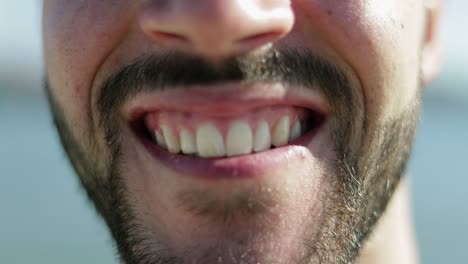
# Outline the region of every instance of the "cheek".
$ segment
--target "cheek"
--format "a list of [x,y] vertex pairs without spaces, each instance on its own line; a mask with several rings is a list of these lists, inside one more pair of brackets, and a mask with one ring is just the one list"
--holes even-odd
[[419,87],[420,57],[423,28],[423,11],[422,2],[418,0],[392,1],[372,1],[368,0],[365,6],[366,20],[366,29],[370,32],[369,41],[372,53],[367,55],[363,54],[364,58],[368,57],[370,67],[367,70],[369,76],[374,76],[375,80],[371,80],[374,84],[367,87],[368,99],[368,105],[374,109],[376,116],[382,119],[388,119],[400,115],[416,98]]
[[125,8],[116,4],[111,6],[108,0],[84,1],[45,0],[43,10],[43,29],[44,49],[48,78],[51,86],[52,92],[56,99],[64,108],[65,114],[70,123],[84,125],[90,122],[89,117],[92,117],[90,101],[96,75],[101,65],[118,41],[119,37],[125,29],[125,16],[130,14],[122,12]]
[[421,0],[351,0],[347,1],[337,0],[299,0],[301,10],[305,10],[310,23],[314,23],[320,26],[323,35],[347,65],[351,67],[361,83],[367,114],[371,120],[391,118],[404,110],[405,106],[413,101],[419,86],[419,57],[422,34],[423,8]]

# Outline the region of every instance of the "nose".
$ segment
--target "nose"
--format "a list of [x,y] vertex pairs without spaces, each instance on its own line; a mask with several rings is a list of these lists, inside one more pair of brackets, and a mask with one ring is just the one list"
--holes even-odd
[[287,34],[292,29],[294,22],[294,14],[289,0],[155,0],[146,2],[142,8],[139,19],[140,27],[149,38],[158,45],[171,49],[181,50],[209,57],[218,58],[248,52],[277,41]]

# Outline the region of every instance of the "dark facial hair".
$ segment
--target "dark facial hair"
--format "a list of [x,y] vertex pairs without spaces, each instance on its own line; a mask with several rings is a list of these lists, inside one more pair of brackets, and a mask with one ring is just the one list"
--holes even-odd
[[[228,82],[249,83],[284,83],[288,85],[298,85],[312,89],[319,89],[326,97],[333,112],[332,134],[338,159],[334,162],[337,174],[330,177],[330,188],[323,203],[326,217],[316,239],[304,242],[310,250],[302,263],[352,263],[356,258],[361,247],[383,212],[402,175],[409,155],[419,109],[419,102],[414,102],[400,115],[389,121],[378,123],[371,132],[365,116],[362,124],[357,124],[356,116],[359,110],[358,87],[352,87],[344,72],[337,66],[307,51],[289,50],[271,51],[262,55],[233,57],[215,64],[198,57],[180,53],[143,56],[122,68],[106,80],[99,91],[96,106],[99,118],[99,127],[89,123],[89,138],[77,138],[63,112],[62,107],[48,88],[49,100],[62,143],[90,199],[107,223],[117,245],[120,256],[128,264],[162,264],[183,263],[184,256],[176,256],[164,245],[153,241],[151,230],[147,230],[135,212],[121,172],[122,155],[119,118],[116,111],[127,101],[141,92],[169,89],[191,85],[203,85],[210,89],[216,84]],[[358,137],[370,147],[352,148],[353,133],[361,133]],[[216,256],[209,256],[194,263],[216,263]],[[103,150],[99,147],[99,141],[105,141],[107,149]],[[102,131],[105,138],[99,138],[97,131]],[[356,131],[356,127],[364,127],[363,131]]]

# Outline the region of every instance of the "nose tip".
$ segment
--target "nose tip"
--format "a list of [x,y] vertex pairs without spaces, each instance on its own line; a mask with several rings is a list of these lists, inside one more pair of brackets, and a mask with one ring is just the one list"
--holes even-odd
[[139,22],[142,30],[155,44],[171,49],[181,50],[209,57],[223,57],[240,53],[244,53],[277,41],[290,32],[294,22],[294,15],[289,0],[200,0],[196,1],[190,0],[160,0],[150,2],[142,8]]

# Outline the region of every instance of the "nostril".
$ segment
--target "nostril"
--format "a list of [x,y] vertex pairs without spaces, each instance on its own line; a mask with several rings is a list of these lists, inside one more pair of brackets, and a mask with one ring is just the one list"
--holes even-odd
[[251,35],[242,38],[237,41],[238,43],[256,46],[257,44],[273,42],[280,38],[284,35],[282,32],[278,31],[273,31],[269,32]]
[[152,33],[153,37],[162,43],[166,44],[183,43],[187,43],[191,41],[186,37],[183,35],[169,32],[161,31],[153,31]]

